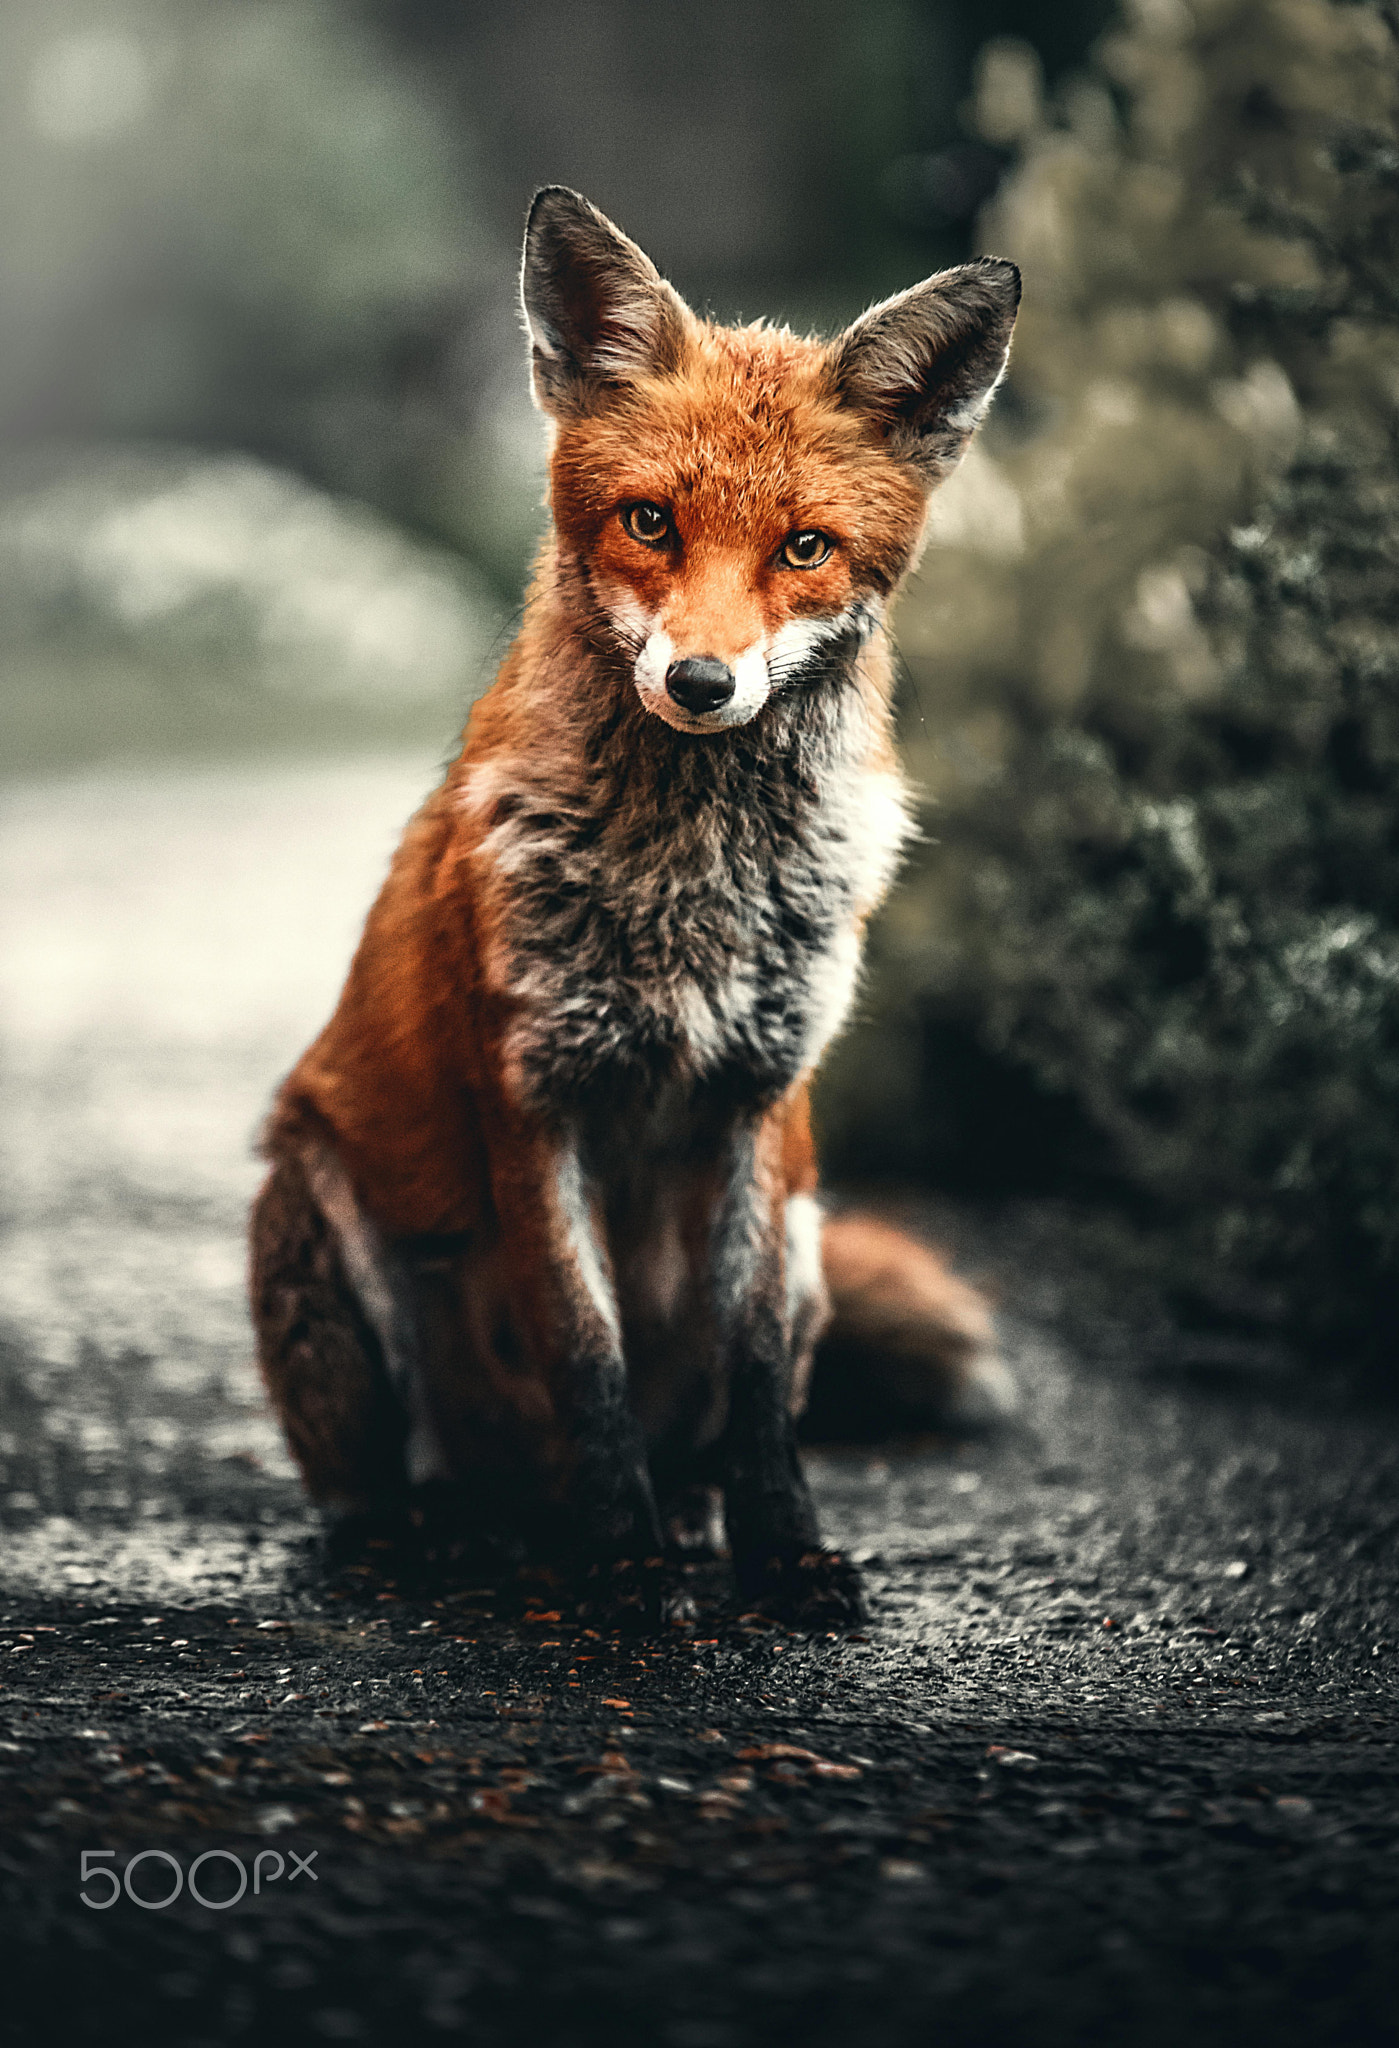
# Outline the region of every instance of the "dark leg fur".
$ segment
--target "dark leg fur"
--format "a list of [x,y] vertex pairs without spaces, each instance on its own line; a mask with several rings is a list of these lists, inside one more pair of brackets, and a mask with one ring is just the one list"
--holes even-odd
[[331,1230],[316,1203],[300,1161],[287,1157],[276,1162],[255,1203],[251,1226],[251,1295],[260,1364],[267,1389],[312,1499],[350,1512],[363,1512],[404,1499],[404,1419],[386,1377],[380,1346],[348,1283]]
[[858,1574],[845,1558],[821,1548],[815,1511],[799,1459],[789,1403],[791,1364],[782,1308],[784,1279],[779,1222],[757,1184],[753,1143],[736,1145],[715,1248],[715,1270],[729,1356],[730,1415],[726,1438],[726,1519],[739,1593],[804,1627],[851,1627],[866,1618]]
[[739,1594],[806,1628],[855,1626],[867,1618],[857,1572],[848,1560],[821,1547],[816,1516],[797,1451],[793,1423],[787,1406],[785,1364],[772,1341],[771,1324],[780,1338],[781,1324],[776,1317],[756,1316],[738,1334],[732,1387],[726,1514]]

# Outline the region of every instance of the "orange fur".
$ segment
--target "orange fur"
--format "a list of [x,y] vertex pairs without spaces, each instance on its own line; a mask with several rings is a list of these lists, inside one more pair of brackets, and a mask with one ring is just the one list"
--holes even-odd
[[833,1319],[826,1333],[828,1344],[860,1354],[884,1393],[912,1412],[952,1415],[971,1395],[979,1369],[989,1407],[982,1419],[990,1419],[1007,1396],[1005,1385],[985,1384],[986,1365],[994,1352],[994,1327],[985,1296],[951,1271],[942,1254],[873,1217],[840,1213],[825,1220],[822,1236],[823,1266],[833,1305]]

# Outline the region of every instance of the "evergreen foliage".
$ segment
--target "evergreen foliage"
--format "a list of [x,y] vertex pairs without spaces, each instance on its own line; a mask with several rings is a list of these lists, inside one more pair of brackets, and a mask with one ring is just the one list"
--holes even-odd
[[[942,536],[901,623],[930,730],[922,765],[942,796],[920,872],[881,939],[888,989],[871,1027],[888,1052],[920,1014],[970,1017],[982,1043],[1078,1109],[1122,1179],[1171,1220],[1172,1269],[1198,1293],[1274,1311],[1305,1339],[1393,1356],[1399,1324],[1399,136],[1399,42],[1392,8],[1314,0],[1144,0],[1102,47],[1097,71],[1048,116],[1035,104],[1033,69],[1017,50],[993,50],[983,73],[982,125],[1017,128],[1021,161],[985,225],[985,245],[1023,261],[1027,304],[1009,426],[943,510]],[[862,1109],[908,1129],[909,1094],[879,1100],[868,1039],[846,1063],[866,1076]]]

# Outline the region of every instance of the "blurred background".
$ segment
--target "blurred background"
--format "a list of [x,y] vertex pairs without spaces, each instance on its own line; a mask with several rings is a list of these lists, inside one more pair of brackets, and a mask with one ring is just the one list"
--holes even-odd
[[504,648],[541,521],[542,435],[530,407],[514,294],[519,228],[538,183],[576,184],[635,236],[696,306],[833,330],[868,302],[982,248],[1019,260],[1027,294],[1012,373],[983,439],[935,505],[930,553],[899,608],[905,749],[927,799],[924,841],[876,935],[862,1020],[830,1066],[820,1108],[833,1171],[978,1200],[1051,1199],[1092,1218],[1094,1256],[1151,1279],[1178,1318],[1384,1366],[1399,1328],[1399,665],[1397,661],[1399,72],[1391,7],[1331,0],[881,0],[667,7],[609,0],[1,0],[0,15],[0,977],[6,1069],[28,1108],[10,1123],[9,1301],[73,1325],[91,1261],[59,1249],[98,1169],[155,1205],[174,1188],[221,1219],[196,1237],[241,1346],[236,1218],[257,1107],[326,1010],[398,825],[432,779]]

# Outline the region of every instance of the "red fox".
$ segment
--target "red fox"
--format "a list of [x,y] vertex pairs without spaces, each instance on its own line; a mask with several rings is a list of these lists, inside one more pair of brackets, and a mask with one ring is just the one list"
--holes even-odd
[[885,1350],[929,1406],[1002,1400],[986,1305],[932,1253],[868,1219],[820,1217],[808,1106],[810,1077],[853,1002],[865,921],[886,893],[911,825],[891,738],[892,671],[883,612],[918,549],[930,492],[962,455],[1004,371],[1020,292],[1015,266],[988,258],[945,271],[877,306],[828,344],[762,324],[729,330],[696,317],[638,247],[580,195],[555,186],[536,196],[525,233],[522,292],[536,401],[551,423],[550,531],[539,555],[520,634],[470,718],[460,756],[405,833],[330,1022],[282,1086],[264,1136],[271,1167],[252,1218],[252,1299],[263,1375],[312,1498],[350,1514],[447,1486],[488,1522],[544,1528],[624,1599],[651,1601],[672,1503],[718,1485],[740,1594],[806,1626],[850,1625],[864,1614],[858,1573],[822,1543],[793,1437],[821,1337]]

